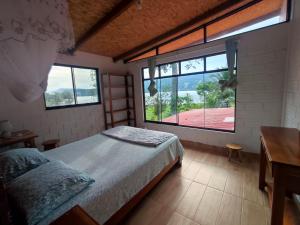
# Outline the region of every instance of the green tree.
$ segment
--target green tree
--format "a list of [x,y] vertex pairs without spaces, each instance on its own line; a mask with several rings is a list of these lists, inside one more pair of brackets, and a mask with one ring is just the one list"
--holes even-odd
[[219,83],[219,80],[227,80],[229,76],[228,72],[224,71],[216,74],[213,76],[211,76],[209,81],[202,83],[200,83],[197,87],[197,94],[201,96],[204,96],[205,100],[205,107],[208,108],[226,107],[230,107],[234,106],[235,102],[235,91],[232,89],[228,89],[228,88],[223,91],[221,91]]
[[180,112],[187,111],[193,108],[193,100],[191,95],[187,93],[185,96],[178,96],[177,101],[177,105],[179,113]]
[[61,97],[63,100],[65,104],[69,104],[73,103],[73,97],[74,97],[72,92],[67,90],[64,90],[61,94],[60,92]]
[[90,79],[92,83],[92,87],[97,88],[97,83],[96,79],[97,79],[95,70],[90,70]]

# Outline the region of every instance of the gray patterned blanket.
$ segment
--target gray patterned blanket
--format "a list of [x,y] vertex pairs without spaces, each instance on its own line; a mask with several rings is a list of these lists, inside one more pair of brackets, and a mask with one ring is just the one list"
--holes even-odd
[[101,132],[105,135],[121,140],[129,142],[146,146],[155,147],[175,136],[174,134],[158,131],[144,129],[126,126],[119,126]]

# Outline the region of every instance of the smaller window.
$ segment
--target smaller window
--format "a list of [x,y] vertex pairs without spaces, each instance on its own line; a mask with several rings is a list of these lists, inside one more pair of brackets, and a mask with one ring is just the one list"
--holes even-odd
[[221,54],[217,55],[206,57],[206,71],[211,71],[224,69],[228,68],[226,54]]
[[71,66],[59,65],[54,65],[51,69],[48,78],[48,84],[47,89],[44,94],[46,109],[50,109],[70,107],[92,104],[100,104],[100,98],[98,76],[98,70],[94,68],[87,68]]
[[79,104],[92,103],[96,103],[99,101],[98,90],[97,78],[97,74],[95,69],[77,68],[73,68],[74,79],[76,94],[77,103]]
[[177,63],[174,63],[170,64],[164,64],[160,66],[160,72],[162,77],[167,76],[178,75],[179,73],[179,64]]
[[197,58],[199,59],[194,59],[183,61],[181,61],[181,74],[186,74],[190,73],[203,72],[204,70],[204,59],[202,58]]
[[184,36],[167,43],[159,47],[158,50],[159,54],[161,54],[174,51],[179,49],[192,46],[203,43],[204,41],[204,29],[200,29]]
[[128,61],[128,62],[132,62],[143,59],[151,57],[156,55],[156,50],[152,50],[150,51],[149,51],[143,54],[133,58]]
[[[143,69],[144,79],[150,79],[149,70],[149,68],[145,68]],[[158,67],[156,67],[155,70],[155,77],[159,77]]]

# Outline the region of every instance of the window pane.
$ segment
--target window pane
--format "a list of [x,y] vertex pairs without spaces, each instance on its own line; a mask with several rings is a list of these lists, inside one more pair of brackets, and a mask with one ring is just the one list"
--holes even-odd
[[204,80],[203,91],[205,98],[205,128],[217,129],[233,131],[234,130],[235,110],[235,90],[230,89],[226,89],[222,92],[219,84],[219,80],[228,80],[228,71],[223,71],[225,72],[212,73],[204,75]]
[[191,33],[184,36],[159,47],[158,52],[159,50],[159,54],[161,54],[169,52],[186,47],[187,47],[199,44],[204,42],[204,33],[203,29],[201,29]]
[[73,89],[72,78],[71,69],[70,67],[60,66],[52,66],[52,67],[49,74],[48,81],[48,85],[45,94],[46,107],[62,106],[75,104]]
[[213,38],[209,39],[212,41],[213,40],[217,40],[223,38],[232,36],[243,33],[261,28],[270,26],[282,22],[279,15],[274,17],[270,18],[251,24],[250,24],[239,29],[233,29],[227,32],[222,32],[222,34],[217,35]]
[[183,76],[178,78],[178,97],[177,101],[178,117],[178,124],[180,125],[196,127],[204,127],[204,99],[203,94],[201,91],[201,87],[203,83],[203,74],[196,74],[198,75]]
[[264,0],[252,6],[212,24],[207,27],[207,40],[210,41],[230,36],[265,27],[285,21],[286,21],[287,4],[287,0]]
[[195,59],[183,61],[181,63],[181,74],[193,73],[198,72],[203,72],[204,70],[204,59],[202,58],[197,58],[199,59]]
[[211,56],[206,58],[206,70],[208,71],[215,70],[224,69],[228,68],[227,63],[227,61],[226,54],[221,54],[219,55]]
[[94,103],[99,101],[99,98],[97,89],[98,85],[97,80],[98,79],[97,74],[95,69],[77,68],[73,68],[74,78],[76,90],[76,96],[78,105],[79,104],[90,103]]
[[179,73],[179,67],[178,63],[174,63],[170,64],[165,64],[160,66],[160,70],[162,78],[163,76],[167,76],[178,75]]
[[148,52],[147,52],[144,54],[136,57],[128,61],[128,62],[132,62],[143,59],[151,57],[156,55],[156,50],[152,50]]
[[178,83],[177,77],[173,77],[171,78],[165,78],[161,79],[160,97],[161,103],[161,113],[162,120],[163,122],[176,123],[177,119],[176,118],[177,108],[176,110],[177,90],[177,81]]
[[[145,68],[144,67],[143,72],[144,79],[150,79],[149,70],[149,68]],[[159,77],[158,68],[157,66],[155,69],[155,77]]]
[[150,80],[145,80],[144,83],[144,88],[145,106],[146,121],[160,121],[161,114],[160,96],[159,92],[160,82],[159,80],[156,80],[156,88],[158,89],[158,93],[154,96],[151,97],[149,92],[148,89],[148,88],[150,84]]

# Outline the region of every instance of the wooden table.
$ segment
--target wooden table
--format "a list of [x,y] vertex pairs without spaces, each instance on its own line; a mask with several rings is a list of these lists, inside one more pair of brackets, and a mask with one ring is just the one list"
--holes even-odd
[[56,220],[49,225],[100,225],[90,216],[78,205],[76,205],[71,209]]
[[31,131],[27,130],[20,130],[22,131],[13,132],[11,137],[7,138],[0,138],[0,147],[3,147],[12,145],[20,143],[24,143],[24,146],[33,148],[36,147],[35,140],[36,136],[37,137],[39,136],[37,135]]
[[300,135],[297,129],[290,128],[268,127],[261,127],[261,156],[260,163],[259,186],[260,190],[264,190],[266,186],[271,187],[272,185],[267,184],[265,180],[266,168],[268,164],[274,179],[272,188],[268,188],[272,193],[270,194],[271,198],[271,206],[272,210],[271,219],[271,225],[283,225],[284,204],[285,196],[294,193],[300,194]]

